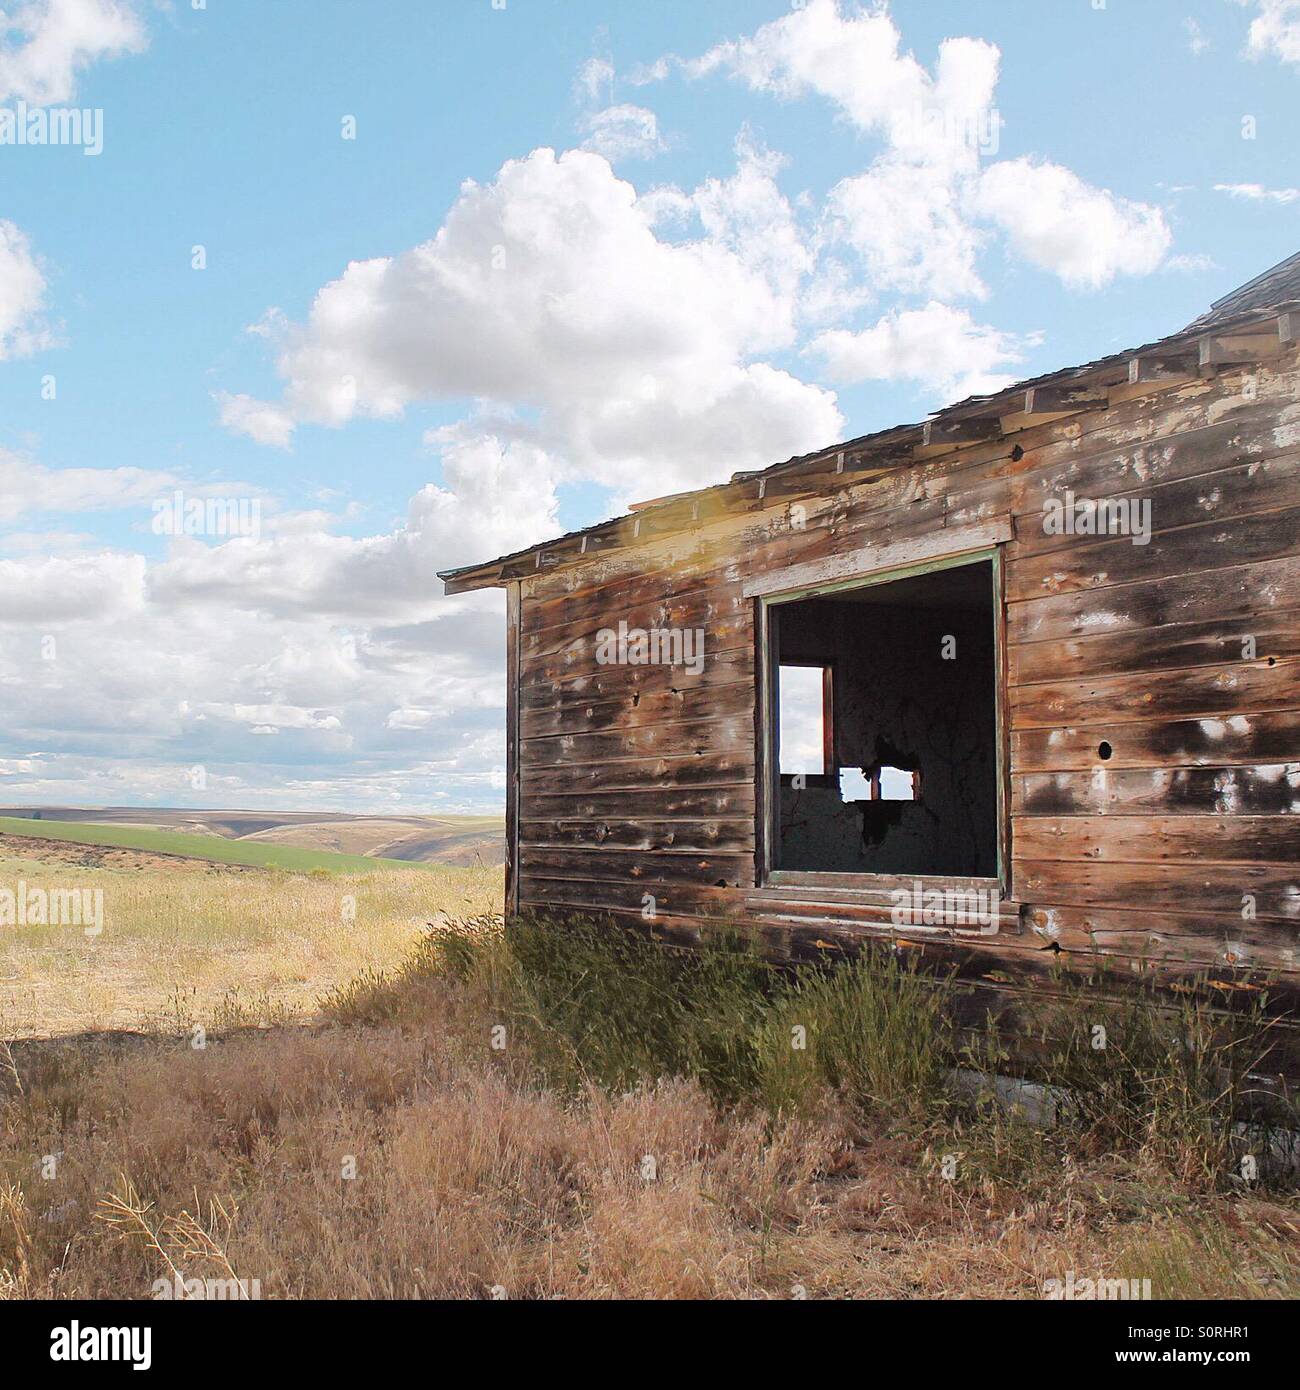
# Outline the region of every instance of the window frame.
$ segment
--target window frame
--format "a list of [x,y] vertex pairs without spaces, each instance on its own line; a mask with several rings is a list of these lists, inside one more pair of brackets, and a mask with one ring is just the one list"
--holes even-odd
[[[875,892],[899,882],[899,875],[878,873],[851,874],[818,870],[784,870],[773,866],[780,833],[779,711],[774,700],[779,686],[779,665],[823,665],[819,662],[779,662],[779,641],[774,639],[781,606],[801,600],[890,583],[933,572],[984,563],[990,563],[994,636],[996,800],[996,875],[963,881],[997,887],[1003,900],[1009,896],[1011,867],[1008,701],[1004,542],[1002,536],[979,547],[850,575],[840,574],[822,583],[808,575],[805,565],[789,571],[795,587],[780,588],[780,576],[767,577],[751,596],[755,604],[756,668],[759,685],[756,703],[756,885],[762,887],[856,886]],[[928,875],[937,882],[950,876]]]
[[[882,769],[878,767],[873,770],[869,782],[871,794],[870,800],[878,802],[886,800],[902,802],[920,802],[922,798],[920,790],[921,775],[919,770],[913,770],[908,774],[911,780],[912,794],[911,798],[885,798],[882,794]],[[901,772],[905,769],[891,769]]]
[[773,753],[779,776],[786,777],[797,775],[780,772],[779,717],[780,667],[792,667],[806,669],[820,669],[822,673],[822,771],[817,774],[805,774],[811,782],[813,778],[829,779],[838,777],[838,765],[835,753],[835,740],[834,661],[813,661],[787,660],[778,662],[774,668],[776,675],[774,705],[778,714],[773,731]]

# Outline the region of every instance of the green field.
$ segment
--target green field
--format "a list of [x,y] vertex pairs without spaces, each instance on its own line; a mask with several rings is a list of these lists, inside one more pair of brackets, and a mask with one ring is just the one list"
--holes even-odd
[[0,833],[33,838],[126,849],[231,864],[298,872],[317,870],[333,873],[348,873],[419,869],[436,871],[442,866],[375,857],[314,850],[293,846],[248,842],[181,831],[96,823],[42,820],[0,816]]

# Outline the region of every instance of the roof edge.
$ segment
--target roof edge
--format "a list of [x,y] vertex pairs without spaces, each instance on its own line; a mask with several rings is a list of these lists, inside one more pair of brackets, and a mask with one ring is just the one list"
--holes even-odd
[[[1210,328],[1196,324],[1145,345],[1014,384],[997,393],[969,398],[938,410],[924,423],[893,427],[777,463],[763,469],[737,472],[730,480],[640,506],[634,511],[478,564],[436,571],[449,595],[493,587],[677,533],[729,514],[769,509],[775,500],[817,494],[833,486],[852,486],[945,453],[1011,435],[1062,416],[1106,407],[1112,387],[1149,385],[1152,394],[1176,382],[1213,377],[1219,370],[1268,359],[1295,347],[1300,337],[1300,299],[1227,317]],[[1003,423],[1008,417],[1019,417],[1010,429]]]

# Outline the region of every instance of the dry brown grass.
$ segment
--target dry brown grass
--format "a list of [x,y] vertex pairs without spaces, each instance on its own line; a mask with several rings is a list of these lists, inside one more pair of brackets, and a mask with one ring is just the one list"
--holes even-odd
[[[1067,1273],[1154,1278],[1156,1294],[1294,1296],[1300,1225],[1294,1207],[1253,1197],[1207,1199],[1167,1190],[1136,1193],[1125,1174],[1098,1169],[1027,1194],[993,1181],[962,1186],[944,1181],[922,1143],[864,1131],[828,1097],[819,1113],[773,1123],[759,1112],[720,1112],[694,1083],[670,1079],[617,1096],[595,1091],[567,1099],[527,1081],[526,1059],[490,1050],[487,1016],[456,985],[424,983],[421,1023],[242,1032],[197,1051],[183,1041],[17,1043],[0,1138],[0,1280],[13,1297],[148,1297],[155,1280],[169,1277],[257,1280],[261,1297],[490,1297],[495,1288],[514,1298],[1038,1297],[1045,1280]],[[42,1177],[42,1155],[56,1155],[52,1177]]]
[[64,847],[42,843],[29,857],[0,856],[0,884],[50,888],[83,887],[104,890],[105,927],[101,935],[90,939],[75,927],[6,927],[0,931],[0,1036],[45,1036],[94,1030],[281,1022],[310,1014],[321,994],[368,969],[379,969],[402,957],[430,920],[444,914],[485,912],[499,909],[502,879],[498,869],[445,867],[353,875],[296,874],[244,869],[117,850],[101,863],[73,863],[68,856],[92,859],[81,846]]
[[[420,918],[432,916],[427,875],[370,877],[354,941],[333,917],[343,882],[206,871],[192,865],[160,882],[141,870],[121,962],[108,953],[64,961],[80,945],[23,943],[29,969],[50,968],[46,989],[70,1024],[113,1009],[77,1000],[87,979],[143,1016],[170,979],[204,979],[192,995],[220,1005],[219,989],[257,977],[295,1001],[361,971],[361,983],[334,992],[325,1011],[298,1026],[241,1027],[238,1009],[197,1049],[186,1017],[156,1013],[148,1034],[15,1039],[0,1049],[0,1296],[149,1298],[157,1280],[242,1281],[261,1298],[513,1297],[540,1298],[1040,1297],[1049,1278],[1151,1278],[1155,1297],[1294,1297],[1300,1294],[1300,1211],[1293,1200],[1181,1181],[1151,1156],[1091,1152],[1078,1164],[1007,1164],[1006,1155],[968,1145],[957,1182],[942,1175],[952,1134],[882,1094],[871,1055],[854,1062],[857,1090],[876,1099],[867,1110],[804,1078],[790,1112],[774,1119],[752,1098],[719,1104],[716,1084],[673,1077],[595,1086],[591,1074],[617,1075],[623,1056],[652,1059],[680,1024],[675,1013],[662,1040],[650,1023],[593,1051],[591,1024],[612,1012],[605,995],[591,1017],[576,996],[597,986],[589,961],[555,959],[548,994],[539,976],[523,1013],[502,1010],[520,981],[489,923],[474,971],[432,968],[428,946],[396,972]],[[541,1049],[527,1010],[541,1010],[587,1039],[587,1066]],[[880,1003],[882,1036],[897,1023],[887,982],[853,992],[838,980],[822,1007]],[[611,982],[636,1016],[652,1007],[664,981],[654,971],[638,984],[630,969]],[[750,1074],[707,1028],[682,1056]],[[743,977],[725,967],[703,979],[717,1004],[746,1000]],[[493,1049],[492,1028],[508,1020],[506,1048]]]

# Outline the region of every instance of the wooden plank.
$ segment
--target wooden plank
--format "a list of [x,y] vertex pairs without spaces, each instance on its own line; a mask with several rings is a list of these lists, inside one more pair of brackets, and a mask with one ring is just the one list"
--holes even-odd
[[942,559],[985,550],[1012,538],[1009,518],[982,525],[939,531],[919,539],[831,556],[812,563],[794,565],[780,571],[754,574],[742,584],[746,597],[769,597],[857,579],[866,579],[933,559]]
[[[732,889],[719,889],[711,885],[681,883],[649,885],[631,881],[526,873],[521,884],[521,901],[536,907],[569,906],[589,915],[605,912],[633,915],[647,925],[652,921],[675,917],[687,917],[698,921],[723,921],[742,915],[744,908],[743,892]],[[653,909],[644,900],[648,893],[654,898]],[[653,910],[656,919],[643,917],[643,912]]]
[[[970,940],[988,941],[992,938],[1007,940],[1009,924],[994,917],[986,922],[981,914],[964,914],[958,909],[951,922],[935,921],[933,915],[909,906],[894,908],[878,905],[838,905],[822,907],[809,904],[749,903],[748,916],[756,921],[819,935],[847,930],[856,932],[871,931],[888,938]],[[1010,934],[1013,941],[1017,934],[1013,929]]]
[[[819,503],[820,513],[800,518],[788,507],[747,520],[743,527],[707,536],[692,533],[638,553],[639,569],[634,573],[611,568],[611,561],[587,567],[585,586],[574,585],[571,570],[556,576],[556,582],[568,576],[570,584],[552,597],[525,596],[525,603],[539,615],[529,623],[541,630],[560,625],[593,634],[609,617],[634,608],[650,607],[703,590],[735,593],[742,571],[781,568],[795,552],[805,559],[838,553],[845,548],[844,529],[856,508],[844,495]],[[873,541],[883,545],[923,535],[943,527],[942,498],[920,504],[871,512]]]
[[845,493],[824,501],[822,511],[802,517],[785,515],[766,531],[736,538],[731,558],[739,560],[742,583],[747,579],[780,573],[796,562],[801,565],[842,558],[859,548],[852,538],[858,535],[875,550],[900,549],[911,541],[928,541],[944,529],[944,506],[941,499],[925,500],[876,509],[865,509],[860,501]]
[[1007,636],[1006,574],[1005,550],[998,550],[993,562],[994,607],[993,613],[994,635],[995,688],[994,692],[996,801],[996,865],[1000,886],[1009,892],[1011,851],[1010,836],[1011,761],[1010,756],[1011,710],[1010,704],[1009,655]]
[[1294,555],[1297,514],[1293,508],[1184,527],[1155,536],[1149,545],[1135,545],[1126,537],[1113,537],[1077,546],[1068,550],[1020,557],[1013,542],[1008,555],[1008,599],[1013,602],[1050,594],[1107,587],[1152,579],[1160,575],[1176,576],[1283,558]]
[[[676,669],[688,669],[695,654],[734,650],[752,637],[752,617],[746,608],[738,606],[728,614],[701,615],[696,622],[632,624],[615,609],[605,615],[605,621],[545,629],[542,633],[531,633],[522,653],[523,669],[529,673],[561,660],[570,666],[575,659],[595,667],[621,663],[599,661],[602,651],[616,653],[622,636],[625,649],[631,653],[639,641],[646,651],[672,652]],[[620,664],[669,665],[666,661],[650,659]]]
[[[1017,442],[1028,454],[1027,466],[1079,454],[1081,444],[1100,449],[1117,448],[1165,438],[1271,408],[1283,410],[1294,396],[1291,368],[1259,364],[1254,395],[1248,399],[1231,373],[1221,380],[1196,381],[1163,396],[1139,396],[1130,400],[1111,398],[1111,409],[1035,426],[1017,434]],[[883,504],[870,496],[882,487],[892,494],[917,496],[916,487],[925,488],[927,478],[941,497],[946,484],[927,470],[936,466],[943,477],[974,467],[992,467],[999,458],[1005,460],[1005,441],[971,445],[959,453],[887,476],[861,490],[853,505],[855,513]],[[529,580],[534,596],[544,599],[601,581],[602,570],[584,564],[583,570],[592,572],[575,584],[572,570],[562,568]],[[716,534],[723,537],[736,520],[750,526],[754,520],[743,516],[722,521],[708,535],[698,532],[675,537],[673,543],[701,549],[714,547]],[[623,552],[598,563],[625,569],[642,567],[644,557]],[[777,508],[760,513],[759,526],[770,525]],[[675,558],[670,567],[681,569]],[[810,516],[818,510],[810,504]]]
[[848,482],[842,470],[821,468],[815,471],[793,471],[789,473],[764,477],[758,480],[758,497],[763,500],[818,495],[826,491],[846,486]]
[[846,447],[836,451],[833,462],[840,472],[870,472],[891,471],[913,459],[915,447],[921,437],[921,431],[914,428],[891,440],[879,442],[873,445],[860,447]]
[[1262,363],[1254,377],[1254,393],[1244,393],[1237,373],[1187,382],[1177,389],[1124,401],[1112,388],[1109,410],[1033,426],[1017,434],[1015,442],[1024,452],[1019,461],[1006,456],[1005,444],[981,446],[951,460],[941,460],[935,467],[962,477],[968,468],[1000,461],[1007,477],[1112,453],[1118,458],[1152,456],[1170,444],[1187,440],[1205,430],[1233,427],[1234,422],[1251,431],[1271,418],[1276,426],[1295,418],[1294,371]]
[[1166,910],[1164,905],[1139,911],[1126,908],[1069,904],[1025,909],[1024,920],[1029,933],[1043,942],[1057,942],[1066,949],[1099,949],[1127,955],[1151,954],[1161,959],[1183,953],[1189,959],[1220,960],[1225,947],[1233,946],[1256,958],[1255,963],[1270,963],[1277,968],[1294,969],[1297,960],[1295,924],[1289,920],[1243,920],[1239,907],[1223,915]]
[[737,672],[753,669],[752,633],[738,632],[733,639],[734,645],[724,646],[706,643],[704,663],[670,665],[659,661],[620,666],[616,663],[602,664],[597,659],[596,635],[593,631],[588,639],[574,640],[556,653],[521,660],[522,679],[527,686],[568,682],[581,678],[591,679],[605,673],[628,672],[628,681],[638,681],[630,673],[639,671],[641,687],[663,689],[694,684],[727,684],[737,679]]
[[752,680],[742,680],[718,686],[697,685],[664,689],[636,690],[621,697],[576,703],[556,703],[550,709],[532,708],[523,712],[522,737],[531,739],[583,732],[609,731],[663,723],[693,722],[703,718],[752,716],[755,694]]
[[905,473],[797,504],[782,504],[709,530],[695,530],[666,539],[649,549],[599,560],[587,568],[582,584],[575,583],[573,570],[534,580],[533,598],[544,601],[582,589],[624,582],[636,574],[648,586],[646,597],[662,597],[665,583],[678,593],[733,574],[779,568],[796,555],[805,560],[842,552],[850,543],[845,538],[848,530],[870,530],[865,538],[880,545],[927,534],[943,525],[943,498],[917,499],[917,484]]
[[1038,908],[1105,907],[1128,913],[1135,927],[1141,927],[1145,912],[1187,912],[1193,903],[1196,915],[1216,930],[1244,930],[1249,924],[1242,914],[1249,896],[1257,920],[1283,925],[1292,934],[1300,917],[1300,882],[1294,865],[1240,863],[1227,866],[1178,862],[1153,864],[1093,863],[1023,859],[1015,862],[1013,877],[1017,896],[1029,904],[1028,915]]
[[[734,612],[733,597],[739,595],[739,563],[733,559],[729,564],[722,555],[711,555],[707,560],[675,570],[655,563],[633,574],[624,574],[553,597],[527,599],[530,629],[542,634],[554,629],[582,630],[605,625],[611,614],[628,619],[630,625],[654,626],[667,606],[672,605],[680,625],[693,624],[722,613]],[[662,620],[658,625],[672,625]]]
[[940,445],[957,445],[987,441],[1000,438],[1002,434],[1002,427],[998,417],[937,418],[926,422],[923,428],[922,447],[929,448]]
[[711,855],[737,853],[753,855],[754,823],[752,817],[733,820],[692,817],[666,820],[605,818],[593,820],[583,819],[528,820],[523,823],[522,843],[527,847],[558,849],[573,847],[597,849],[602,848],[651,852],[686,852]]
[[530,793],[525,796],[522,808],[522,824],[560,820],[599,822],[614,818],[661,820],[684,819],[712,820],[741,819],[753,822],[756,790],[751,782],[726,787],[638,789],[591,792]]
[[1154,814],[1235,815],[1300,815],[1300,761],[1257,766],[1135,769],[1113,769],[1103,764],[1090,771],[1043,773],[1017,776],[1013,780],[1013,812],[1017,815],[1046,816],[1098,815],[1139,816]]
[[[1139,818],[1105,816],[1043,817],[1025,816],[1015,819],[1013,834],[1017,860],[1151,864],[1156,863],[1241,865],[1245,863],[1300,864],[1300,821],[1290,816],[1150,816]],[[1027,891],[1017,877],[1015,895],[1028,902],[1041,895]],[[1215,877],[1234,881],[1232,873]]]
[[1224,624],[1251,623],[1270,608],[1293,609],[1300,605],[1300,556],[1287,556],[1279,560],[1184,575],[1154,577],[1119,588],[1077,590],[1011,603],[1008,608],[1008,632],[1012,645],[1025,642],[1052,642],[1099,633],[1136,633],[1203,620],[1208,612]]
[[1218,618],[1149,630],[1106,633],[1063,641],[1026,643],[1010,648],[1010,676],[1012,685],[1025,685],[1070,677],[1164,671],[1230,664],[1253,652],[1257,660],[1300,656],[1300,595],[1295,606],[1282,610],[1266,609],[1239,623]]
[[771,872],[763,891],[783,900],[813,893],[820,901],[830,895],[857,900],[889,901],[889,895],[900,888],[910,892],[916,883],[943,890],[952,889],[1000,892],[998,880],[990,876],[979,877],[906,874],[866,874],[781,870]]
[[[677,580],[676,574],[667,581],[663,575],[655,574],[645,576],[645,588],[650,592],[662,603],[665,583],[676,584],[676,582],[685,582]],[[578,599],[591,601],[592,609],[592,616],[601,616],[602,613],[608,613],[609,609],[601,609],[598,602],[599,594],[588,600],[586,595],[578,595]],[[1026,620],[1026,616],[1020,616],[1012,610],[1011,618],[1012,622],[1012,638],[1018,638],[1021,632],[1016,631],[1016,627]],[[633,616],[639,621],[644,617],[645,620],[653,620],[653,612],[639,612]],[[732,590],[730,599],[724,599],[721,601],[730,605],[736,601],[736,591]],[[609,594],[610,602],[621,602],[623,596],[619,595],[615,596]],[[1191,605],[1199,600],[1199,595],[1192,595],[1187,602]],[[570,654],[567,660],[571,667],[578,658]],[[1135,459],[1135,467],[1150,467],[1150,464],[1144,463],[1138,463]],[[1269,589],[1266,583],[1261,591],[1268,596]],[[1159,621],[1168,621],[1168,614],[1164,614]],[[1043,634],[1046,635],[1055,635],[1053,634]],[[1292,569],[1294,572],[1294,565]]]
[[[540,547],[520,557],[500,563],[498,581],[516,581],[558,566],[564,556],[575,557],[582,553],[580,540],[575,537],[568,537],[544,547]],[[448,593],[464,592],[462,587],[454,588],[448,587]]]
[[[788,508],[753,519],[742,529],[716,538],[685,538],[670,552],[644,554],[639,571],[592,577],[590,584],[559,595],[525,600],[538,609],[538,617],[530,616],[530,627],[544,632],[558,626],[574,632],[604,626],[612,613],[627,620],[630,626],[686,626],[737,613],[736,602],[745,600],[740,587],[741,571],[780,569],[796,554],[800,559],[836,555],[853,546],[845,530],[856,516],[856,526],[878,546],[928,535],[943,528],[943,500],[936,499],[921,506],[863,507],[863,503],[826,499],[819,514],[809,514],[803,528],[794,528]],[[663,621],[658,615],[665,605],[673,605],[673,621]]]
[[[1095,769],[1202,767],[1220,767],[1293,761],[1300,753],[1300,708],[1280,712],[1215,718],[1051,727],[1013,732],[1011,755],[1013,769],[1020,774]],[[1099,755],[1102,744],[1111,755],[1105,760]]]
[[1275,329],[1267,333],[1210,335],[1200,340],[1198,346],[1199,366],[1204,367],[1252,363],[1278,355],[1284,349]]
[[527,655],[555,649],[569,639],[589,635],[605,627],[616,631],[621,621],[628,629],[703,628],[708,631],[716,624],[749,614],[749,605],[742,595],[737,575],[711,578],[705,586],[684,586],[677,575],[653,571],[638,582],[629,581],[573,595],[567,603],[529,604]]
[[632,666],[582,664],[576,651],[570,656],[551,659],[530,672],[524,662],[521,702],[522,709],[575,708],[601,700],[640,694],[642,698],[675,690],[726,686],[753,680],[754,652],[752,641],[724,652],[707,648],[702,669],[651,664]]
[[1130,358],[1128,379],[1131,386],[1144,383],[1163,384],[1195,378],[1199,362],[1199,353],[1153,354]]
[[779,762],[777,751],[778,724],[776,699],[779,683],[780,607],[770,607],[758,599],[753,601],[757,639],[756,692],[753,738],[756,804],[756,824],[754,880],[758,884],[765,880],[776,857],[780,841],[779,821],[780,809]]
[[[1244,405],[1191,427],[1111,448],[1112,431],[1085,433],[1069,445],[1055,444],[1028,450],[1020,460],[1007,456],[942,478],[948,510],[947,525],[970,524],[1008,509],[1017,520],[1017,534],[1031,529],[1032,519],[1042,516],[1046,502],[1071,490],[1078,497],[1108,497],[1142,491],[1166,482],[1198,477],[1300,451],[1300,405],[1267,401]],[[1094,417],[1081,417],[1078,428]]]
[[1097,537],[1061,532],[1060,526],[1111,510],[1126,522],[1149,526],[1150,544],[1160,549],[1165,533],[1204,522],[1300,508],[1300,454],[1290,453],[1188,478],[1142,484],[1125,490],[1113,486],[1091,495],[1077,491],[1073,484],[1058,485],[1042,499],[1045,510],[1017,520],[1015,558],[1020,563],[1028,557],[1096,543]]
[[[1166,397],[1143,395],[1152,388],[1147,383],[1116,389],[1134,393],[1130,399],[1113,392],[1108,412],[1093,412],[1083,419],[1097,418],[1097,437],[1116,440],[1141,434],[1175,433],[1191,419],[1211,406],[1228,410],[1250,404],[1231,388],[1237,383],[1208,380],[1188,382]],[[725,492],[716,489],[701,495],[700,514],[714,520],[742,514],[754,506],[750,482]],[[929,432],[931,443],[945,432],[938,425],[952,426],[952,432],[968,435],[983,433],[989,436],[985,443],[962,441],[971,454],[1003,443],[992,435],[990,427],[1001,428],[997,421],[987,417],[977,420],[967,417],[966,421],[933,422]],[[500,581],[501,564],[495,562],[448,578],[449,591],[457,592]],[[1025,450],[1053,438],[1054,423],[1031,428],[1016,440]],[[584,550],[593,539],[603,546],[605,537],[627,534],[623,523],[614,523],[577,538]],[[1257,365],[1260,398],[1267,397],[1275,380],[1284,377],[1287,370],[1271,373],[1267,359]],[[534,560],[535,570],[529,583],[546,586],[548,569]],[[556,580],[564,580],[571,559],[550,568]],[[1078,425],[1068,420],[1063,438],[1078,439]],[[967,461],[954,454],[951,466],[960,467]],[[567,540],[553,547],[564,557]],[[828,461],[836,456],[829,450],[817,458]],[[951,441],[938,447],[950,450],[957,446]]]
[[733,716],[712,719],[690,720],[587,734],[577,733],[523,741],[525,767],[534,768],[669,756],[673,757],[692,756],[699,759],[725,752],[752,754],[752,716]]
[[519,887],[520,729],[519,686],[520,682],[521,606],[520,584],[512,581],[506,588],[506,761],[505,767],[506,797],[506,855],[504,897],[505,911],[511,915],[517,914],[519,903]]
[[1010,696],[1012,729],[1021,729],[1197,717],[1226,720],[1232,717],[1294,708],[1300,700],[1300,662],[1293,660],[1239,662],[1226,665],[1168,672],[1155,677],[1145,672],[1130,675],[1102,676],[1092,680],[1070,680],[1013,687]]
[[675,750],[664,755],[644,758],[602,759],[585,765],[572,762],[534,764],[526,756],[522,768],[523,793],[525,801],[534,794],[561,794],[584,795],[596,792],[714,788],[752,782],[754,773],[752,747],[730,750],[711,749],[701,754]]
[[563,849],[542,849],[525,845],[520,849],[523,876],[554,879],[609,880],[622,884],[753,887],[753,853],[707,853],[666,851],[652,852],[608,847],[576,846]]
[[1023,410],[1027,416],[1076,412],[1080,410],[1104,408],[1107,400],[1107,390],[1103,387],[1079,385],[1047,385],[1029,388],[1026,392]]

